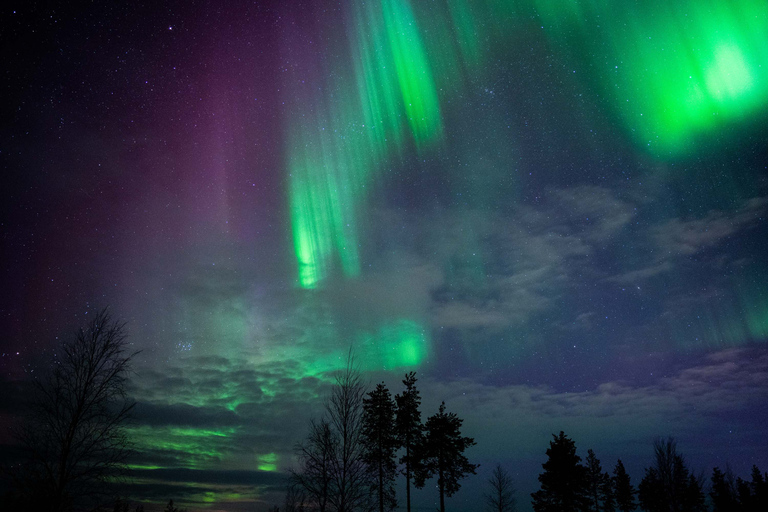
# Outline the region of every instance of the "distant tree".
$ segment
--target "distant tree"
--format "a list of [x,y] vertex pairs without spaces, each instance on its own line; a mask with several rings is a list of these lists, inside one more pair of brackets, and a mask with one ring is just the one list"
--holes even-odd
[[186,512],[186,509],[178,509],[178,508],[174,506],[174,503],[172,499],[170,499],[169,502],[164,510],[164,512]]
[[297,445],[296,450],[300,465],[298,470],[291,470],[291,482],[288,493],[294,503],[298,492],[306,496],[311,504],[320,512],[325,512],[332,489],[335,464],[334,459],[337,453],[337,444],[338,440],[329,423],[324,420],[317,421],[311,420],[307,439]]
[[397,447],[397,442],[395,428],[395,404],[387,387],[382,382],[363,399],[363,424],[362,435],[364,447],[363,457],[374,480],[374,486],[378,504],[379,512],[391,510],[397,506],[395,495],[395,486],[396,469],[395,454]]
[[750,484],[752,489],[753,497],[753,509],[756,511],[761,511],[768,510],[768,473],[764,474],[760,472],[759,468],[755,465],[753,465],[751,473],[751,480]]
[[128,499],[116,498],[113,507],[113,512],[128,512],[130,507],[130,503]]
[[284,503],[284,512],[305,512],[306,495],[303,487],[296,482],[295,478],[292,478],[288,486]]
[[406,388],[402,393],[395,396],[396,408],[396,433],[399,446],[403,448],[405,452],[399,461],[404,467],[403,473],[406,478],[406,504],[407,512],[411,512],[410,484],[414,472],[419,466],[418,448],[423,444],[424,434],[424,428],[421,422],[421,414],[419,409],[421,401],[418,389],[416,387],[416,377],[414,372],[409,372],[402,381]]
[[589,501],[588,510],[594,512],[601,512],[603,499],[603,474],[601,465],[593,450],[589,448],[585,464],[585,494]]
[[652,467],[646,469],[646,473],[639,486],[639,497],[642,508],[649,512],[698,512],[706,509],[703,488],[703,483],[700,478],[695,477],[686,466],[683,456],[677,453],[676,442],[671,438],[656,440],[654,444],[655,459]]
[[489,510],[493,512],[511,512],[515,510],[515,500],[514,493],[515,491],[512,479],[504,468],[498,463],[487,483],[488,489],[485,495],[486,500]]
[[614,474],[613,479],[616,505],[617,509],[622,512],[633,512],[637,507],[635,500],[637,492],[631,484],[630,478],[626,471],[622,462],[619,458],[613,472]]
[[479,465],[471,464],[463,454],[466,449],[476,444],[473,438],[462,436],[460,430],[463,420],[453,413],[445,413],[445,403],[442,401],[438,413],[430,417],[425,424],[426,436],[421,452],[422,465],[415,474],[415,486],[422,489],[427,479],[437,475],[437,482],[440,498],[440,512],[445,512],[445,496],[450,497],[460,489],[459,480],[470,474],[476,474],[476,469]]
[[739,510],[747,511],[754,509],[753,504],[754,498],[752,494],[752,489],[749,482],[746,481],[741,478],[737,478],[736,485],[738,500]]
[[125,324],[112,320],[105,308],[96,313],[91,320],[56,350],[54,362],[49,372],[34,381],[35,392],[27,422],[16,435],[29,457],[22,472],[16,475],[18,485],[29,494],[25,500],[34,504],[34,508],[59,511],[85,505],[77,501],[87,497],[95,505],[112,499],[108,485],[127,468],[125,462],[130,450],[130,444],[124,427],[135,404],[126,398],[125,387],[133,354],[128,354]]
[[711,479],[711,489],[709,494],[713,508],[713,512],[734,512],[738,507],[736,496],[736,489],[733,480],[733,476],[729,471],[723,472],[717,467],[714,467]]
[[607,473],[603,473],[600,484],[600,498],[602,501],[602,512],[616,512],[616,504],[614,486],[614,479]]
[[585,468],[580,464],[581,458],[576,455],[576,449],[574,441],[570,439],[561,431],[558,436],[553,435],[553,439],[550,443],[550,447],[546,452],[548,459],[542,466],[544,471],[537,477],[542,486],[540,490],[532,494],[534,512],[585,511],[589,505],[589,501],[585,495]]
[[701,475],[697,476],[692,473],[689,476],[685,494],[683,512],[707,512],[706,497],[704,491],[704,486],[705,478]]

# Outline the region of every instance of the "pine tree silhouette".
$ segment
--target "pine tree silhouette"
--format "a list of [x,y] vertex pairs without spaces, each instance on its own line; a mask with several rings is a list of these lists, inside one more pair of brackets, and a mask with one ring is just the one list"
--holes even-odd
[[437,476],[440,499],[440,511],[445,512],[444,496],[450,497],[461,488],[458,480],[469,474],[476,474],[477,465],[470,463],[463,453],[467,448],[476,444],[473,438],[461,436],[460,428],[463,422],[455,413],[445,413],[445,402],[439,407],[439,412],[428,419],[425,425],[426,435],[424,444],[421,451],[423,466],[416,472],[415,479],[417,488],[423,488],[426,479]]
[[379,512],[396,508],[395,487],[394,488],[396,472],[395,454],[397,447],[397,441],[395,433],[395,404],[387,387],[382,382],[363,399],[363,437],[364,451],[363,458],[368,467],[372,477],[375,481],[375,492],[377,496]]
[[548,459],[542,466],[545,471],[539,475],[538,479],[541,484],[541,489],[532,494],[534,512],[584,511],[588,506],[589,502],[585,495],[585,468],[580,464],[581,458],[577,455],[574,441],[569,439],[562,430],[558,436],[554,435],[549,448],[546,452]]
[[638,494],[636,490],[631,484],[630,476],[627,473],[621,460],[619,458],[613,472],[614,475],[613,480],[617,510],[624,512],[631,512],[638,508],[634,497]]
[[424,428],[421,422],[421,414],[419,410],[421,402],[419,392],[415,385],[417,380],[414,372],[409,372],[402,381],[406,388],[402,393],[395,396],[396,406],[396,433],[399,445],[406,451],[399,461],[404,467],[403,473],[406,478],[406,494],[407,512],[411,512],[410,483],[415,470],[419,467],[420,463],[417,450],[423,444],[424,434]]

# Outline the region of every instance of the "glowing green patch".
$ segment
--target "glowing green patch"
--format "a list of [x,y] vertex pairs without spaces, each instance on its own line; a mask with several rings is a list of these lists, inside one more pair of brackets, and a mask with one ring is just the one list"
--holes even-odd
[[716,48],[712,65],[706,70],[706,78],[707,90],[712,97],[722,103],[729,100],[735,100],[747,92],[753,87],[754,83],[750,70],[740,50],[736,45],[724,44]]
[[175,457],[179,466],[193,468],[201,467],[213,460],[219,460],[230,450],[229,441],[232,435],[238,430],[234,428],[218,429],[203,429],[168,427],[158,427],[142,426],[130,428],[129,433],[138,451],[157,451],[164,452],[169,456]]
[[376,333],[360,333],[359,338],[358,348],[364,370],[397,369],[417,366],[422,363],[429,353],[429,343],[425,330],[419,323],[405,319],[401,319],[380,327]]
[[259,455],[257,458],[258,463],[256,468],[261,471],[277,471],[277,455],[274,453],[268,453],[270,454]]

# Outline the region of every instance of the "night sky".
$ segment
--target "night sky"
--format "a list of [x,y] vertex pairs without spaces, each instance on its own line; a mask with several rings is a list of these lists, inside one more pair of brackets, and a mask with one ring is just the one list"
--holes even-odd
[[[768,471],[768,5],[764,0],[428,0],[185,2],[24,2],[0,11],[0,423],[3,442],[24,401],[14,391],[45,368],[56,344],[102,306],[126,321],[136,357],[128,394],[138,402],[131,435],[137,447],[129,489],[134,498],[209,510],[263,510],[282,501],[284,479],[310,418],[319,416],[332,379],[351,346],[368,382],[385,381],[395,394],[406,371],[417,371],[425,419],[443,402],[465,420],[463,432],[478,442],[466,455],[481,467],[447,503],[451,511],[474,511],[485,480],[499,461],[515,478],[520,511],[527,511],[552,433],[565,430],[583,458],[592,447],[607,470],[621,457],[636,485],[651,462],[653,438],[672,435],[693,469],[708,473],[716,464],[746,478],[753,463]],[[420,510],[433,510],[438,494],[431,485],[414,495]]]

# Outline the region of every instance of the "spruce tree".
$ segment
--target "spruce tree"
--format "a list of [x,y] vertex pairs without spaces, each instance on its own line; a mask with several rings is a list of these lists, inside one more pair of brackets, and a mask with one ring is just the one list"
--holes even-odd
[[550,443],[550,447],[546,452],[548,459],[542,466],[545,471],[539,475],[538,479],[541,484],[541,489],[531,495],[534,512],[584,511],[589,503],[584,494],[585,482],[585,468],[580,464],[581,458],[576,455],[576,449],[574,441],[570,439],[561,431],[558,436],[553,435],[553,439]]
[[389,511],[396,507],[395,489],[394,485],[396,473],[395,453],[397,448],[397,441],[395,433],[395,404],[387,387],[381,382],[363,401],[363,434],[364,452],[363,457],[373,480],[378,503],[379,512]]
[[622,512],[633,512],[637,507],[635,500],[637,492],[631,484],[630,478],[626,471],[622,461],[619,459],[614,469],[614,485],[616,505],[617,509]]
[[751,473],[751,486],[754,499],[753,500],[754,510],[764,510],[768,509],[768,474],[763,474],[757,466],[753,465]]
[[718,467],[714,467],[711,479],[711,485],[710,496],[713,508],[713,512],[730,512],[735,510],[737,505],[735,495],[733,477],[726,472],[722,472]]
[[585,493],[589,500],[588,510],[595,512],[601,512],[601,489],[603,477],[602,467],[593,450],[589,448],[585,466]]
[[476,474],[477,465],[470,463],[463,453],[467,448],[476,444],[473,438],[462,436],[460,430],[463,420],[453,413],[445,413],[445,403],[442,401],[438,413],[430,417],[425,424],[426,436],[421,450],[422,464],[415,474],[416,487],[423,488],[426,479],[436,476],[440,498],[440,511],[445,512],[444,496],[450,497],[461,488],[458,480],[469,474]]
[[616,512],[616,506],[614,486],[614,480],[607,472],[602,474],[600,486],[600,498],[602,501],[602,512]]
[[402,381],[406,388],[402,393],[395,396],[396,406],[396,434],[399,446],[406,451],[399,461],[404,467],[403,473],[406,478],[406,496],[407,512],[411,512],[410,486],[413,473],[419,466],[418,447],[422,445],[424,434],[424,428],[421,422],[421,416],[419,408],[421,403],[419,392],[415,385],[417,380],[414,372],[409,372]]

